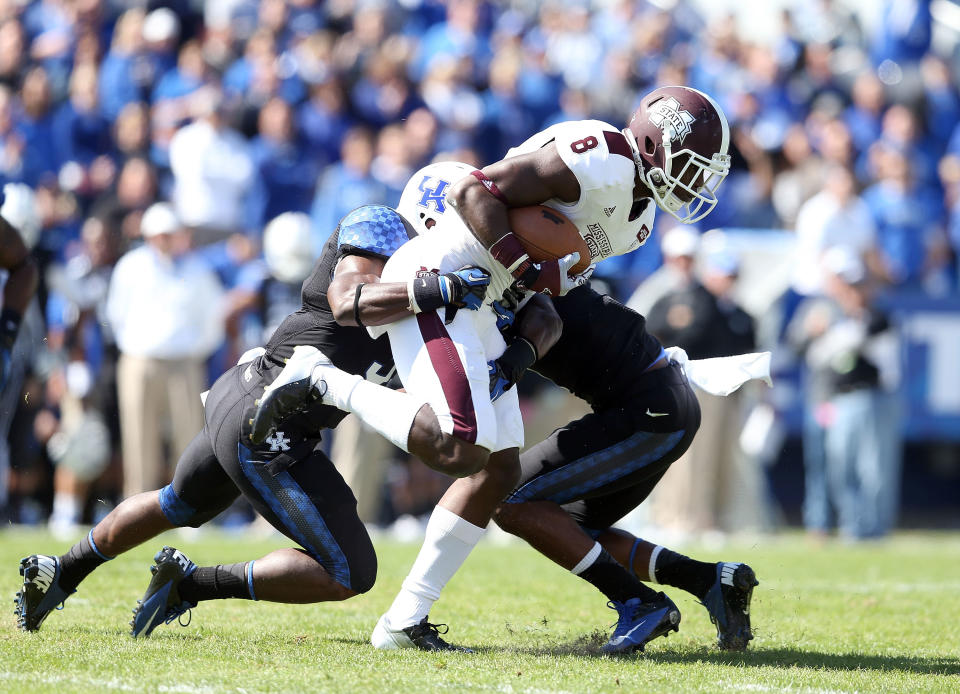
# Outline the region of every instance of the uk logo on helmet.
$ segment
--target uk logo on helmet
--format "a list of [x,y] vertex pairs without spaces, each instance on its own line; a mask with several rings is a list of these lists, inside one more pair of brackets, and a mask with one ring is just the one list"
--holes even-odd
[[669,133],[671,142],[678,139],[681,145],[686,136],[691,133],[691,124],[695,121],[695,117],[688,111],[683,109],[677,99],[671,96],[659,100],[650,108],[649,119],[652,124],[662,130],[666,126],[670,127]]

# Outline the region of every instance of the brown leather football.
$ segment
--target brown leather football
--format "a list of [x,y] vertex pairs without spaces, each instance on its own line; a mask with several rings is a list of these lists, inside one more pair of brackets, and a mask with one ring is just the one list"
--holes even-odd
[[579,252],[580,260],[570,270],[569,275],[575,275],[581,273],[590,265],[591,257],[587,245],[577,228],[565,215],[551,208],[539,205],[520,208],[512,208],[508,210],[510,224],[513,232],[519,239],[532,260],[536,262],[561,258],[574,251]]

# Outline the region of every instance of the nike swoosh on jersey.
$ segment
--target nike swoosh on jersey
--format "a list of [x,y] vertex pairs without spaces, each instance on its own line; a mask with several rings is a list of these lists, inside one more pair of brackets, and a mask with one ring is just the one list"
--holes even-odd
[[653,417],[657,417],[668,416],[669,413],[663,413],[651,412],[649,408],[648,407],[645,414],[648,416]]

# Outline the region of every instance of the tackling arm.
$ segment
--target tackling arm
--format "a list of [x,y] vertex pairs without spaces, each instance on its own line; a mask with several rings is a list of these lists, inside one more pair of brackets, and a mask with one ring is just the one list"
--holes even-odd
[[[386,261],[378,258],[356,255],[346,255],[338,262],[333,278],[327,291],[327,298],[336,322],[345,326],[356,326],[358,316],[363,325],[384,325],[411,315],[407,284],[399,282],[381,283],[379,279]],[[363,285],[358,295],[358,286]]]
[[327,298],[337,324],[348,326],[372,326],[388,324],[417,313],[446,307],[446,323],[450,322],[458,308],[479,309],[485,296],[490,277],[483,269],[474,267],[443,274],[429,273],[413,278],[408,282],[396,282],[380,283],[380,277],[385,263],[383,259],[354,254],[344,256],[338,263],[327,291]]
[[491,399],[496,400],[520,380],[524,373],[558,341],[562,332],[562,321],[551,300],[541,295],[534,295],[517,315],[512,331],[514,338],[501,356],[488,363]]

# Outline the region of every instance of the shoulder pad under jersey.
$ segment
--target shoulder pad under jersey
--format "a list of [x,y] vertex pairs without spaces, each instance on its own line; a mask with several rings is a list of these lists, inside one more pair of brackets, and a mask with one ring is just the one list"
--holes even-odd
[[390,207],[379,205],[368,205],[356,209],[347,214],[340,222],[338,234],[338,248],[345,250],[354,250],[388,258],[409,239],[407,226],[401,216]]
[[551,127],[559,156],[576,176],[583,191],[607,187],[626,187],[632,190],[635,176],[635,164],[627,140],[620,131],[610,124],[596,120],[585,120],[561,123]]

